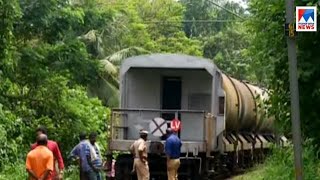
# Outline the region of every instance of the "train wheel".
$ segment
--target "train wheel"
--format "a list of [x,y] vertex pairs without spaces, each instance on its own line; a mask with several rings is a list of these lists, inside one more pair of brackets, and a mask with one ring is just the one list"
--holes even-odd
[[[203,178],[203,174],[201,169],[201,172],[199,172],[200,166],[199,161],[195,160],[191,160],[191,170],[192,168],[191,179],[194,180],[202,180]],[[203,167],[203,164],[202,165]]]
[[132,176],[131,172],[133,165],[133,159],[131,157],[125,156],[119,156],[116,161],[115,168],[115,179],[118,180],[134,180],[133,175]]

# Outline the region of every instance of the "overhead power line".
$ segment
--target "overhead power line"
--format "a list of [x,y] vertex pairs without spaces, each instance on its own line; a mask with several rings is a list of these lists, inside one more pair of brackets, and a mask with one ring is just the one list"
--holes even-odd
[[222,9],[235,16],[243,20],[244,20],[244,18],[230,10],[222,6],[221,6],[215,2],[214,2],[210,0],[207,1],[211,3],[216,6],[217,6]]
[[237,22],[241,22],[241,20],[172,20],[164,21],[156,20],[154,21],[143,21],[143,23],[220,23]]

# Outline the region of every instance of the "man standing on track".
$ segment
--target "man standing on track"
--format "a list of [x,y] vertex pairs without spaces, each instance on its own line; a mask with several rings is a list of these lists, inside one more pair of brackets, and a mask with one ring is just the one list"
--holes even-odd
[[148,131],[142,130],[141,130],[139,134],[140,134],[140,138],[133,143],[130,147],[130,150],[134,156],[134,159],[133,170],[137,172],[137,174],[138,180],[148,180],[150,179],[149,168],[147,158],[147,147],[146,142],[148,134]]
[[[64,163],[58,145],[55,141],[49,140],[48,139],[47,145],[48,149],[52,152],[54,157],[54,161],[53,163],[54,169],[50,177],[53,179],[51,180],[62,180],[63,178]],[[38,136],[42,134],[43,134],[47,135],[47,131],[45,127],[44,126],[40,126],[36,131],[37,135]],[[31,145],[31,149],[35,149],[38,145],[39,144],[35,143]],[[56,165],[56,160],[58,163],[59,169],[60,171],[57,170]]]
[[173,129],[168,128],[167,131],[168,138],[166,140],[165,147],[165,151],[167,158],[167,170],[168,180],[178,180],[178,170],[180,166],[180,155],[182,143],[178,136],[176,135],[176,131],[171,130]]

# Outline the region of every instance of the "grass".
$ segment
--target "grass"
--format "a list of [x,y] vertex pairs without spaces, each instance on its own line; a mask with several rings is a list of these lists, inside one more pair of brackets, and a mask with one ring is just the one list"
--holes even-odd
[[[27,173],[25,169],[25,165],[24,162],[18,162],[14,164],[9,164],[5,166],[5,168],[1,171],[0,172],[0,180],[26,180],[27,178]],[[65,171],[63,180],[75,180],[79,179],[79,173],[78,166],[72,165],[73,166],[69,166]]]
[[[247,173],[243,175],[239,176],[233,178],[233,180],[290,180],[295,179],[294,163],[293,148],[291,145],[290,147],[281,149],[273,149],[272,155],[268,158],[267,158],[265,163],[254,168]],[[316,158],[315,154],[316,150],[313,146],[310,145],[303,148],[303,174],[305,180],[320,180],[320,161]]]
[[261,180],[265,179],[263,177],[265,173],[265,169],[266,169],[264,165],[258,165],[258,166],[250,170],[246,174],[234,177],[234,178],[231,179],[233,180]]
[[[0,180],[26,180],[27,178],[27,173],[25,169],[25,166],[23,162],[18,162],[20,163],[10,164],[6,165],[4,169],[1,171],[0,172]],[[75,166],[70,166],[65,170],[64,179],[65,180],[72,180],[79,179],[79,175],[78,168]]]

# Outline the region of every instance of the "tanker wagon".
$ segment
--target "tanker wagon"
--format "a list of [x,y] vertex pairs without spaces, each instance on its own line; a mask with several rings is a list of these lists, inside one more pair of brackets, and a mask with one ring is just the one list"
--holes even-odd
[[[273,132],[273,119],[267,116],[263,102],[268,97],[261,88],[235,79],[223,73],[209,60],[202,58],[179,54],[153,54],[132,57],[125,60],[120,67],[120,107],[112,110],[111,120],[109,124],[111,135],[108,141],[108,151],[117,154],[115,169],[116,179],[123,180],[136,178],[131,173],[133,162],[133,158],[129,151],[129,147],[139,136],[140,129],[145,129],[149,131],[148,140],[148,159],[151,179],[166,179],[166,157],[164,152],[165,130],[170,127],[170,122],[174,119],[178,119],[181,123],[181,128],[178,135],[182,142],[181,155],[181,165],[179,169],[179,178],[197,180],[240,169],[250,166],[255,162],[262,161],[265,153],[275,140],[275,136]],[[285,137],[279,135],[281,145],[286,145],[287,141]]]

